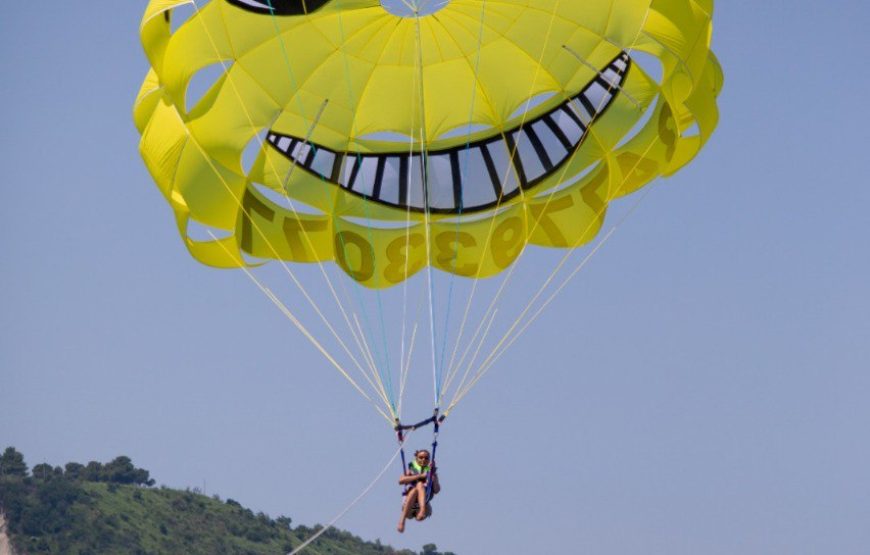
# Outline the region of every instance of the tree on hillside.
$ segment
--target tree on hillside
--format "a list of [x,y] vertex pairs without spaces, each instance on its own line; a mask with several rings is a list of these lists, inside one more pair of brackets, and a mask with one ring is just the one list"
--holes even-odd
[[26,477],[28,468],[24,461],[24,456],[13,447],[7,447],[0,457],[0,476],[9,476]]
[[75,480],[81,478],[85,469],[84,465],[74,462],[70,462],[65,465],[65,470],[64,474],[67,478]]
[[420,555],[456,555],[451,552],[438,552],[436,544],[426,544],[423,546],[423,550]]
[[136,468],[129,457],[124,456],[120,456],[103,466],[102,471],[102,481],[107,481],[112,483],[131,484],[152,486],[155,482],[150,478],[147,470]]
[[91,481],[99,481],[102,474],[102,470],[103,464],[96,461],[90,461],[86,466],[81,473],[82,480]]
[[45,463],[41,463],[33,467],[31,471],[33,478],[41,480],[48,480],[54,477],[63,477],[63,470],[59,467],[53,467],[49,464]]

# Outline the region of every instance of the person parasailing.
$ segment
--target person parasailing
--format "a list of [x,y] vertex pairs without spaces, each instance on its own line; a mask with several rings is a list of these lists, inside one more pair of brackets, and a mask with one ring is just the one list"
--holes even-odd
[[433,461],[430,462],[431,456],[428,450],[417,450],[414,455],[414,459],[408,464],[408,468],[399,480],[399,484],[404,486],[402,511],[397,529],[400,534],[404,532],[406,520],[413,517],[418,521],[424,520],[431,515],[432,511],[430,503],[431,497],[440,492],[440,484],[437,473],[437,469]]
[[[402,425],[397,417],[395,424],[395,428],[400,446],[402,467],[402,475],[399,479],[399,483],[403,488],[403,499],[401,515],[397,529],[400,534],[404,532],[406,520],[413,517],[419,522],[431,516],[432,510],[430,503],[433,496],[441,491],[435,460],[440,428],[446,416],[438,414],[440,410],[436,407],[431,417],[412,425]],[[433,424],[433,438],[431,450],[422,449],[415,451],[414,457],[407,466],[403,447],[405,440],[405,431],[414,431],[429,424]]]

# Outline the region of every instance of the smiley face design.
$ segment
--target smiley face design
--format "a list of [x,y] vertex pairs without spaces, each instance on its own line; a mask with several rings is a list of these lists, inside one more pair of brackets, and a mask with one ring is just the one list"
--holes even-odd
[[[686,165],[708,139],[717,123],[716,97],[722,84],[722,74],[710,49],[712,1],[570,0],[452,0],[445,2],[373,0],[210,0],[180,24],[172,20],[187,1],[151,0],[140,30],[151,68],[133,109],[146,165],[174,211],[181,232],[195,258],[222,267],[245,265],[247,256],[306,262],[334,260],[354,279],[372,288],[396,284],[428,265],[471,278],[494,275],[510,265],[528,244],[569,249],[589,242],[601,227],[608,203]],[[215,230],[210,239],[194,238],[191,223]],[[209,72],[212,76],[196,99],[194,85]]]

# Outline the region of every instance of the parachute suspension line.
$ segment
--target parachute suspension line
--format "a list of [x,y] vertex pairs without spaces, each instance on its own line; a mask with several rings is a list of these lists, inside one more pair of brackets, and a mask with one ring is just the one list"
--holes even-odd
[[[373,377],[378,383],[386,398],[387,394],[381,381],[377,370],[377,366],[372,356],[363,328],[360,326],[358,316],[356,312],[351,312],[354,325],[348,324],[355,342]],[[347,298],[351,298],[344,285],[343,280],[338,280],[340,286],[343,294]]]
[[[241,201],[230,188],[201,147],[195,144],[208,162],[213,172],[218,176],[241,210],[245,214],[276,259],[311,306],[336,339],[346,353],[361,372],[365,374],[355,356],[351,354],[344,342],[325,316],[317,304],[310,296],[285,261],[281,260],[275,248],[264,234]],[[209,29],[204,20],[200,18],[203,29],[216,55],[219,59],[225,76],[237,98],[248,121],[252,128],[256,128],[250,113],[229,72],[229,68],[219,54],[219,50]],[[333,298],[341,312],[352,335],[356,338],[356,334],[351,325],[343,305],[339,298],[325,269],[323,262],[318,261],[318,266],[326,281]],[[284,47],[283,39],[279,37],[291,80],[295,82]],[[298,217],[294,204],[291,198],[287,196],[286,191],[282,189],[281,193],[285,196],[294,215]],[[308,232],[303,227],[302,234],[310,249],[314,251]],[[200,9],[195,0],[191,0],[195,11],[199,13]],[[274,174],[278,174],[273,162],[269,161]],[[259,137],[261,149],[265,149],[265,142]],[[313,130],[313,126],[309,131],[309,137]],[[321,108],[321,112],[325,107],[325,103]]]
[[[594,72],[600,77],[606,81],[605,75],[597,68],[585,59],[573,49],[567,45],[563,44],[562,48],[568,52],[583,65]],[[641,109],[641,104],[620,85],[611,83],[609,90],[618,89],[636,108]],[[633,50],[632,46],[629,50]]]
[[433,495],[433,487],[434,481],[432,476],[434,472],[437,472],[436,461],[436,456],[438,444],[438,440],[440,429],[440,424],[443,420],[443,418],[439,418],[439,409],[436,407],[433,417],[433,432],[432,449],[430,463],[430,472],[427,479],[425,501],[427,504],[431,499]]
[[[463,364],[467,355],[477,339],[478,335],[491,311],[495,311],[502,295],[507,288],[517,267],[519,266],[520,258],[526,251],[527,245],[524,246],[517,260],[508,270],[495,295],[491,301],[484,316],[453,371],[458,372],[459,367]],[[488,336],[488,329],[480,337],[475,353],[468,363],[464,375],[468,376],[477,358],[479,352]],[[591,229],[593,224],[603,215],[606,205],[596,212],[596,216],[584,231],[583,235]],[[589,135],[594,136],[589,126],[582,134],[581,141]],[[543,209],[546,210],[555,192],[554,190],[548,197]],[[564,181],[568,166],[562,170],[559,180]],[[457,395],[465,383],[464,377],[457,388]],[[535,221],[532,226],[529,235],[537,228],[538,221]],[[545,287],[554,276],[555,272],[543,283]],[[537,295],[531,299],[530,305],[540,294],[540,290]],[[562,266],[558,265],[556,271]],[[523,314],[518,317],[522,318]]]
[[416,12],[420,12],[424,11],[430,0],[414,0],[415,8]]
[[[348,381],[365,399],[369,401],[380,414],[389,421],[391,420],[386,414],[357,383],[336,360],[308,330],[281,300],[269,289],[260,282],[247,267],[240,268],[256,286],[294,325],[327,359]],[[217,243],[229,254],[233,254],[221,242]],[[209,231],[213,239],[217,240],[217,237]]]
[[[387,345],[382,297],[379,285],[380,276],[376,272],[376,294],[381,335],[381,352],[379,356],[380,361],[378,373],[381,377],[380,382],[386,383],[392,414],[397,417],[397,403],[392,381],[392,372],[389,352]],[[349,99],[353,98],[354,94],[352,81],[350,75],[350,70],[346,53],[341,49],[344,62],[345,78]],[[373,329],[369,322],[368,312],[359,296],[359,292],[355,290],[367,328]],[[338,20],[340,39],[343,45],[345,39],[345,34],[342,17],[339,12]],[[373,244],[372,226],[368,224],[369,241]],[[364,207],[366,211],[366,218],[371,224],[371,220],[367,203]],[[342,249],[346,248],[344,238],[340,234],[339,239]],[[357,153],[357,164],[361,164],[361,153]],[[371,262],[376,266],[374,258]]]
[[[227,80],[230,84],[243,110],[248,121],[252,128],[256,127],[244,101],[244,97],[239,93],[229,74],[228,68],[223,60],[220,61]],[[283,188],[282,192],[295,216],[299,217],[291,198],[289,198],[286,191],[287,183],[296,165],[296,161],[294,160],[286,177],[283,181]],[[306,136],[306,143],[307,143],[329,100],[325,99],[318,112],[313,124],[309,129]],[[295,87],[295,78],[290,67],[286,51],[284,47],[283,39],[278,35],[290,79]],[[204,21],[202,21],[203,28],[215,53],[219,57],[219,51],[215,43],[211,33]],[[336,295],[328,276],[324,273],[326,279],[330,289],[337,304],[344,314],[343,305]],[[302,233],[308,244],[309,248],[313,249],[307,230],[303,228]],[[330,324],[320,312],[318,306],[313,306],[326,325],[331,328]],[[270,167],[276,175],[279,174],[273,163],[270,161]],[[258,136],[261,149],[266,149],[264,141]],[[191,0],[197,13],[199,12],[199,8],[196,3],[196,0]],[[346,317],[345,319],[351,333],[354,332]],[[323,263],[318,261],[321,271],[324,272]],[[282,264],[289,273],[290,271],[282,260]],[[301,113],[302,109],[301,103],[297,102]],[[277,259],[278,258],[274,248],[271,248]],[[341,342],[340,338],[336,333],[336,338]],[[268,241],[262,233],[261,234],[264,240]],[[276,34],[277,32],[277,23],[276,25]],[[303,288],[303,295],[305,293]],[[271,2],[271,0],[266,1]]]
[[435,329],[431,248],[431,218],[429,192],[428,155],[426,143],[427,138],[424,87],[424,71],[422,49],[422,35],[419,14],[415,14],[415,30],[419,71],[420,117],[420,144],[424,210],[424,220],[426,247],[427,276],[428,280],[431,351],[433,378],[433,388],[434,404],[437,408],[439,401],[439,379],[436,362],[435,343]]
[[[382,381],[380,373],[376,370],[377,366],[367,343],[365,346],[364,357],[372,369],[372,375],[377,382],[389,407],[390,405],[391,407],[388,393]],[[361,335],[364,333],[358,317],[356,313],[354,313],[353,318],[356,328]]]
[[[488,318],[491,324],[494,320],[493,315],[497,310],[496,305],[506,287],[508,278],[502,280],[496,293],[490,302],[467,345],[455,367],[451,368],[451,378],[457,373],[471,350],[473,348],[478,337],[483,330],[484,332],[479,341],[478,346],[475,352],[479,351],[487,336],[487,333],[484,328]],[[516,264],[512,264],[508,271],[507,277],[510,277],[514,270]],[[464,378],[460,383],[457,389],[461,388],[464,382]],[[469,368],[472,366],[472,362],[468,364]],[[486,327],[487,331],[491,327]],[[467,377],[468,371],[465,374]]]
[[[373,375],[376,380],[380,383],[380,375],[375,371],[376,365],[374,358],[367,343],[364,346],[365,349],[363,353],[365,359],[370,366],[373,370]],[[358,333],[362,334],[363,332],[362,326],[360,324],[358,316],[355,312],[352,316],[353,318],[353,322]],[[383,384],[380,385],[383,387]]]
[[[501,342],[494,348],[491,354],[495,352],[504,340],[515,328],[532,306],[543,293],[573,253],[569,251],[563,257],[538,290],[529,301],[524,309],[514,321],[512,325],[504,335]],[[613,231],[624,221],[624,217],[593,249],[580,265],[581,269],[600,248],[603,242],[609,239]],[[626,174],[620,186],[620,190],[627,178],[634,170],[637,166],[637,162]],[[654,146],[658,139],[655,137],[651,143],[644,152],[644,156]],[[592,223],[584,230],[584,234],[591,229]],[[603,215],[604,208],[602,208],[597,215],[599,217]],[[633,212],[633,207],[629,214]],[[645,193],[641,198],[645,197]]]
[[[470,383],[463,390],[459,390],[445,412],[446,415],[471,389],[493,365],[496,360],[512,345],[539,316],[552,301],[567,285],[589,262],[601,248],[613,235],[618,228],[636,211],[640,204],[650,194],[651,188],[648,188],[635,202],[624,216],[619,220],[547,299],[515,335],[505,344],[506,340],[535,302],[549,285],[573,253],[571,249],[566,253],[538,291],[533,297],[502,338],[482,363],[477,373]],[[652,140],[638,160],[625,174],[619,187],[620,191],[630,175],[634,172],[641,159],[661,140],[657,135]],[[601,208],[599,218],[603,213],[604,207]]]
[[624,224],[628,217],[636,211],[642,202],[649,194],[655,184],[651,184],[638,198],[626,214],[608,232],[588,254],[561,283],[556,289],[541,305],[535,312],[507,343],[496,353],[499,347],[507,337],[507,333],[482,364],[478,373],[469,385],[451,403],[445,413],[445,417],[450,411],[494,365],[494,364],[543,312],[555,298],[568,284],[589,262],[614,234],[620,226]]
[[[412,337],[408,346],[407,363],[405,362],[407,318],[407,304],[410,261],[411,257],[410,247],[411,217],[410,203],[406,203],[405,214],[405,256],[404,271],[402,283],[402,317],[400,362],[400,378],[399,407],[398,414],[401,418],[401,410],[407,377],[410,369],[410,362],[417,330],[417,324],[419,316],[419,305],[415,316]],[[409,97],[411,114],[408,147],[408,160],[413,160],[414,138],[414,115],[417,108],[413,98],[414,83],[411,83],[412,93]],[[407,164],[407,182],[411,183],[411,165]]]
[[[375,377],[385,397],[389,399],[387,404],[392,406],[393,403],[391,393],[392,387],[385,388],[374,361],[368,344],[365,340],[365,335],[363,329],[359,324],[356,313],[353,313],[354,320],[360,337],[364,339],[361,343],[352,326],[349,326],[353,336],[364,357],[367,353],[367,362],[372,373]],[[315,118],[307,133],[303,144],[308,144],[311,136],[323,113],[328,103],[329,99],[325,99],[317,113]],[[290,178],[298,162],[294,159],[283,183],[282,186],[286,192],[285,196],[289,196],[288,186]],[[327,321],[326,325],[332,327]],[[347,296],[346,290],[344,295]],[[333,333],[338,338],[337,334]]]
[[[511,278],[515,269],[519,264],[519,260],[526,251],[527,245],[524,245],[518,257],[517,261],[510,269],[507,274],[503,283],[490,306],[487,310],[487,314],[495,304],[498,300],[504,290],[504,286]],[[627,50],[629,53],[633,51],[640,35],[640,29],[636,34],[628,48],[618,45],[613,45],[622,50]],[[596,222],[602,217],[604,212],[606,209],[606,204],[598,210],[595,218],[592,221],[587,227],[583,235],[590,230],[594,222]],[[559,264],[555,270],[551,273],[551,277],[547,279],[542,287],[543,290],[549,282],[562,265],[567,258],[571,253],[570,249],[564,258],[563,256],[563,262]],[[565,44],[562,48],[566,48],[588,67],[592,67],[594,71],[598,74],[600,74],[600,72],[580,57],[574,52],[569,49]],[[556,192],[555,190],[550,193],[544,206],[545,211],[547,206],[548,206]],[[533,222],[532,230],[528,234],[531,235],[537,227],[539,223],[539,219]],[[585,137],[587,133],[590,133],[592,137],[596,137],[595,136],[594,132],[591,132],[591,126],[584,131],[583,136]],[[562,171],[560,178],[560,182],[564,180],[567,169],[567,165]],[[466,375],[468,374],[468,370],[473,366],[476,356],[472,358],[466,371]],[[457,365],[457,369],[462,363],[468,351],[467,348],[462,357]],[[630,99],[635,106],[640,110],[640,105],[634,100]],[[486,338],[486,334],[480,339],[480,345],[482,345]],[[616,86],[611,83],[609,91],[612,91]],[[459,393],[459,391],[462,387],[463,381],[457,389],[457,396]],[[649,10],[648,8],[644,18],[648,18],[649,14]],[[537,294],[529,304],[530,306],[534,301],[534,299],[538,296]],[[624,186],[625,181],[627,177],[622,181]],[[474,343],[474,337],[471,342]],[[627,98],[630,95],[626,94]],[[511,332],[507,332],[506,335]],[[476,383],[476,379],[473,381]],[[454,403],[451,403],[451,407]],[[622,91],[621,87],[617,87],[621,89]],[[620,185],[621,190],[622,185]],[[521,314],[520,318],[523,316]],[[482,320],[481,324],[484,322]],[[478,330],[480,327],[478,325]]]
[[[360,327],[354,312],[354,319],[357,323],[360,340],[356,341],[358,346],[363,353],[368,352],[371,370],[382,390],[385,390],[386,396],[389,400],[387,404],[394,416],[395,414],[395,406],[391,387],[385,388],[377,365],[371,356],[371,350],[364,329]],[[281,49],[287,72],[294,90],[298,90],[297,82],[290,63],[285,43],[281,34],[274,11],[271,15],[273,24]],[[319,264],[321,271],[341,311],[347,325],[356,340],[357,335],[341,303],[338,299],[330,279],[321,262]],[[366,328],[371,328],[368,323],[368,316],[364,304],[357,293],[356,303],[363,313],[363,317],[366,322]],[[296,94],[296,100],[300,114],[305,113],[300,97]],[[287,181],[298,163],[294,160],[288,173]],[[349,94],[353,96],[349,78],[346,76]],[[339,236],[339,241],[343,250],[345,247],[343,236]],[[341,18],[339,15],[339,24],[341,33],[343,38],[343,28],[341,24]],[[307,241],[313,250],[308,234],[304,232]],[[306,138],[307,143],[313,130],[313,125]],[[322,106],[321,111],[318,115],[315,124],[319,119],[325,106]],[[295,216],[296,212],[292,204],[292,200],[288,197]],[[345,55],[345,66],[347,74],[347,61]],[[328,195],[328,189],[324,187],[324,193]],[[343,289],[346,297],[348,293]],[[268,0],[271,8],[271,0]]]
[[[378,356],[380,364],[375,364],[370,347],[366,344],[368,355],[374,367],[381,387],[386,389],[391,411],[394,417],[397,415],[397,404],[392,383],[392,373],[388,351],[386,345],[385,328],[380,290],[378,289],[377,294],[379,318],[381,329],[381,351]],[[352,101],[354,95],[347,55],[342,48],[342,57],[344,61],[345,80],[349,101]],[[368,310],[357,289],[352,287],[366,324],[365,329],[369,329],[374,334],[374,328],[369,322]],[[345,32],[343,26],[342,13],[338,13],[338,23],[341,42],[344,43]],[[342,249],[345,249],[344,235],[339,235],[339,241]],[[360,334],[364,334],[363,328],[359,325],[359,321],[355,318],[357,326],[360,330]],[[370,242],[372,240],[371,224],[368,228]],[[366,205],[366,218],[371,222],[368,212],[368,206]],[[386,385],[383,383],[386,376]],[[325,194],[328,188],[324,188]]]
[[416,5],[410,3],[409,0],[401,0],[404,5],[412,12],[416,12],[418,10],[417,9]]
[[[303,140],[303,146],[309,146],[311,137],[315,128],[319,123],[322,116],[329,102],[327,97],[321,104]],[[290,168],[282,181],[282,189],[285,193],[285,197],[289,197],[289,181],[298,164],[297,160],[294,158],[291,162]],[[316,152],[316,147],[312,145],[312,147]],[[263,146],[261,141],[261,146]]]
[[[359,392],[364,396],[385,419],[390,420],[387,415],[362,389],[333,358],[328,355],[323,348],[317,341],[290,311],[286,306],[272,291],[265,288],[259,283],[257,284],[266,295],[297,328],[316,346],[353,386]],[[253,278],[253,274],[249,270],[244,269],[246,275]],[[374,387],[370,380],[368,382]]]
[[[456,339],[453,353],[451,357],[451,367],[448,371],[448,375],[458,372],[458,368],[472,346],[476,338],[491,312],[495,303],[504,289],[505,283],[513,272],[516,265],[512,264],[499,289],[481,319],[470,342],[464,352],[462,357],[454,368],[452,364],[462,339],[462,335],[477,288],[482,264],[478,264],[478,268],[467,303],[459,335]],[[545,35],[533,78],[530,84],[526,108],[523,113],[520,125],[524,125],[529,112],[528,108],[531,101],[531,96],[540,71],[541,64],[552,34],[555,18],[562,0],[558,0],[554,9]],[[501,203],[503,197],[499,196],[493,209],[485,242],[481,253],[488,252],[491,238]],[[517,155],[518,143],[509,154],[509,158],[512,162]],[[506,171],[501,186],[501,191],[505,188],[510,174]],[[519,189],[521,197],[525,195],[521,186]],[[486,15],[482,13],[482,18]],[[516,173],[516,168],[512,166]]]
[[296,555],[302,552],[308,546],[329,530],[354,507],[359,503],[371,492],[374,487],[383,477],[399,456],[403,453],[404,443],[411,434],[407,434],[400,446],[392,455],[388,461],[375,477],[350,504],[343,509],[320,530],[294,549],[285,555]]
[[[236,202],[242,212],[249,218],[252,223],[252,228],[264,238],[264,241],[274,253],[275,249],[267,239],[251,217],[248,211],[215,166],[199,143],[188,133],[188,140],[200,153],[211,169],[219,179],[229,194]],[[349,379],[348,374],[328,351],[301,323],[294,315],[291,320],[297,327],[339,371],[343,375]],[[232,256],[232,253],[210,232],[211,236],[218,244],[223,249]],[[351,378],[351,382],[368,400],[372,401]],[[365,373],[359,365],[355,358],[351,356],[351,358],[356,364],[361,373],[368,379]],[[249,270],[243,266],[242,269],[251,277]],[[294,279],[296,278],[288,267],[287,270]],[[305,294],[304,288],[299,284],[300,290]],[[379,407],[376,407],[378,411],[384,414]]]
[[[403,395],[410,370],[413,353],[416,343],[418,328],[419,330],[420,315],[422,311],[426,295],[425,289],[421,288],[414,319],[414,324],[407,356],[404,362],[404,370],[403,379],[400,386]],[[400,394],[400,402],[402,398]],[[401,410],[399,412],[401,415]]]
[[[387,385],[394,414],[397,408],[392,381],[392,372],[390,354],[387,346],[386,329],[380,284],[380,276],[378,272],[375,272],[375,282],[376,294],[381,333],[382,353],[383,359],[385,363],[385,372]],[[371,225],[367,226],[367,228],[370,244],[375,244],[374,238]],[[367,220],[371,224],[371,220],[368,203],[364,203],[364,208]],[[357,153],[357,164],[361,164],[361,154]],[[372,252],[372,262],[374,268],[377,265]]]
[[[473,387],[494,364],[537,318],[548,305],[555,295],[560,292],[570,279],[585,266],[598,251],[612,236],[616,228],[615,226],[606,234],[596,246],[582,261],[550,298],[548,298],[526,323],[501,347],[515,326],[513,326],[481,364],[479,369],[473,380],[469,383],[463,391],[459,392],[451,407],[458,403]],[[521,320],[517,319],[517,323]]]
[[[484,331],[484,337],[488,334],[495,320],[498,311],[497,307],[489,317],[489,320]],[[457,388],[457,392],[462,389],[463,383],[464,385],[470,373],[472,366],[470,363],[467,367]],[[478,345],[472,359],[476,359],[483,344],[482,340]],[[451,381],[456,377],[457,373],[453,373],[451,376]]]
[[[471,140],[471,127],[474,121],[474,111],[477,98],[478,80],[480,69],[481,54],[486,10],[486,0],[481,1],[480,24],[478,32],[477,53],[473,73],[471,97],[468,120],[468,133],[461,172],[460,182],[464,182],[468,174],[469,159]],[[456,265],[460,250],[463,248],[459,240],[461,219],[464,204],[460,203],[455,228],[455,242],[454,246],[456,254],[453,260],[451,276],[450,277],[441,352],[439,359],[440,376],[444,377],[445,361],[453,293],[456,276]],[[436,405],[440,405],[450,379],[449,370],[445,379],[438,389]]]
[[[420,310],[422,306],[422,296],[418,303],[414,318],[410,343],[406,345],[407,329],[407,313],[410,263],[411,255],[410,239],[411,235],[411,212],[410,203],[406,203],[405,212],[405,242],[404,271],[402,283],[402,317],[400,362],[400,375],[399,380],[400,384],[398,416],[401,418],[405,387],[410,370],[410,366],[417,333]],[[411,90],[409,97],[409,108],[411,116],[409,123],[408,138],[408,160],[413,160],[414,142],[416,133],[414,124],[417,107],[414,96],[417,89],[416,82],[417,76],[415,72],[412,77]],[[409,162],[406,169],[406,178],[408,183],[412,182],[413,167]]]
[[[472,290],[467,303],[459,335],[456,340],[453,353],[451,357],[451,367],[448,371],[448,375],[456,374],[464,359],[472,347],[475,340],[492,312],[495,303],[505,288],[506,282],[515,269],[515,265],[511,265],[507,275],[503,280],[497,292],[477,326],[472,338],[456,366],[452,366],[460,343],[472,302],[476,292],[479,275],[479,269],[472,286]],[[543,42],[543,46],[536,66],[535,75],[530,85],[528,97],[530,98],[540,70],[540,63],[543,57],[552,32],[556,10],[554,10]],[[499,197],[490,219],[488,232],[482,252],[486,252],[489,247],[490,240],[501,203],[501,197]],[[524,125],[528,112],[529,99],[526,103],[526,110],[524,110],[520,125]],[[512,160],[516,157],[518,146],[516,144],[508,157]],[[506,172],[502,185],[502,191],[507,182],[509,176]],[[520,195],[524,194],[520,187]],[[556,7],[562,2],[559,0]]]
[[415,322],[411,333],[409,349],[408,348],[407,358],[402,360],[402,372],[400,382],[399,407],[398,414],[401,415],[402,411],[402,402],[409,372],[410,364],[417,333],[417,323]]

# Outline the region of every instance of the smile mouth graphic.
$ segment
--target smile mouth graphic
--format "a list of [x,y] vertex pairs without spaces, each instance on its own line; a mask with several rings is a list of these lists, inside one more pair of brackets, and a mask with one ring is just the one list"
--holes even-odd
[[477,212],[494,207],[534,187],[559,170],[585,141],[589,129],[614,101],[626,79],[631,63],[629,55],[623,52],[602,70],[581,92],[544,114],[494,136],[446,149],[417,152],[393,152],[377,153],[337,152],[300,138],[270,130],[267,140],[270,146],[304,170],[349,192],[369,200],[404,210],[449,214]]

